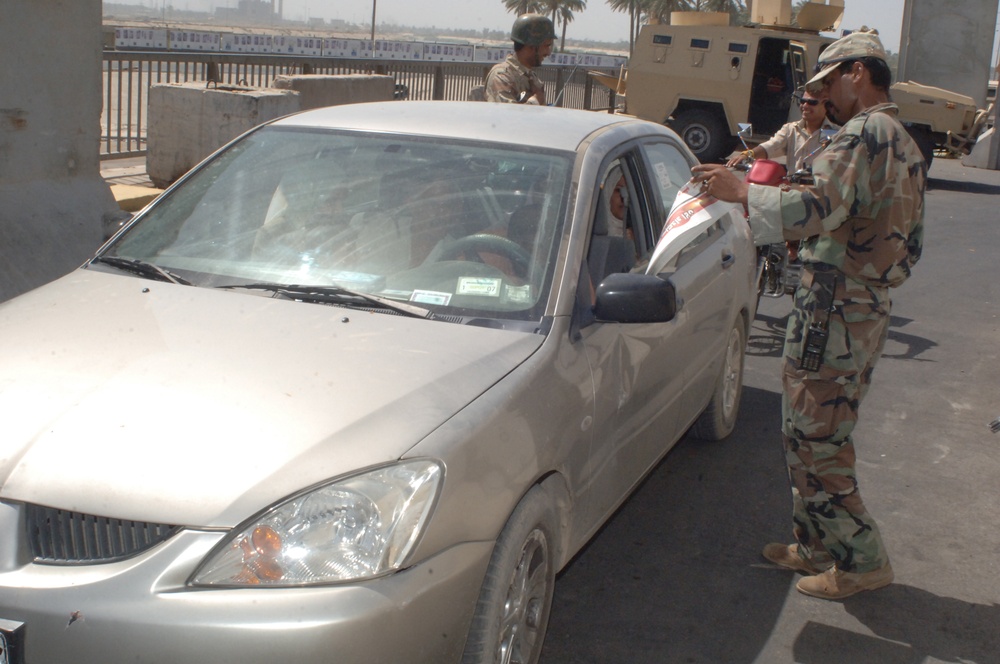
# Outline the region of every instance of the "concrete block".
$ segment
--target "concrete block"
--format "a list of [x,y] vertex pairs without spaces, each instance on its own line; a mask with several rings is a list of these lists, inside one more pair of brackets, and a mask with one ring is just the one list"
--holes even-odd
[[262,123],[300,110],[299,94],[292,90],[264,89],[228,86],[207,89],[203,83],[153,85],[150,90],[148,106],[148,138],[146,164],[150,179],[158,188],[165,188],[218,148],[244,132]]
[[298,92],[300,96],[301,110],[330,106],[355,103],[392,100],[394,96],[394,77],[386,75],[278,75],[271,84],[274,89],[291,90]]
[[996,170],[998,165],[989,163],[991,143],[994,139],[995,133],[995,128],[990,128],[981,134],[978,139],[969,155],[963,157],[961,163],[965,166],[983,169]]
[[112,194],[121,209],[128,212],[137,212],[146,206],[162,193],[163,190],[144,186],[121,184],[114,184],[110,186]]

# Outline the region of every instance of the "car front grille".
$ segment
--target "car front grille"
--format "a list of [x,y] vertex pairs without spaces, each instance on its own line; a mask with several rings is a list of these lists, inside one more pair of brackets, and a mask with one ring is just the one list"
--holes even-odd
[[37,562],[53,564],[87,564],[111,562],[127,558],[142,552],[169,538],[180,529],[176,526],[123,520],[83,514],[35,505],[26,505],[26,523],[31,552]]

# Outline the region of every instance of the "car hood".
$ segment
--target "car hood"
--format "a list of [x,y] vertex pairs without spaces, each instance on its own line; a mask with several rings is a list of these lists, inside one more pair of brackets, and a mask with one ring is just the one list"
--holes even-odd
[[388,315],[152,281],[89,270],[81,270],[0,306],[0,498],[116,518],[195,527],[230,527],[279,499],[332,477],[399,458],[422,438],[504,376],[540,346],[543,336]]

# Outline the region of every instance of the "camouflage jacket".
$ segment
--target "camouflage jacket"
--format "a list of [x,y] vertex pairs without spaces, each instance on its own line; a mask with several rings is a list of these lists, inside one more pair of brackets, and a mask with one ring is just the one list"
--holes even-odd
[[[529,97],[544,90],[542,83],[535,73],[520,63],[512,52],[505,60],[493,66],[486,77],[485,92],[486,102],[517,103],[520,95],[526,92]],[[539,104],[534,99],[526,103],[533,104]]]
[[927,169],[919,149],[895,116],[899,110],[894,104],[884,103],[867,109],[847,122],[830,144],[813,162],[814,185],[789,188],[750,185],[748,200],[751,227],[757,244],[803,239],[800,255],[805,266],[815,262],[832,266],[853,280],[874,287],[897,286],[907,279],[922,250],[924,203]]

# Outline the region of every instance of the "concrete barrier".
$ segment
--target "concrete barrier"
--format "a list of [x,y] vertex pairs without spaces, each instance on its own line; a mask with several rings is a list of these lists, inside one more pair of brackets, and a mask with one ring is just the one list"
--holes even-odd
[[278,75],[271,84],[274,89],[291,90],[298,92],[300,96],[300,106],[302,110],[345,104],[392,100],[394,96],[394,77],[386,75]]
[[237,136],[259,124],[300,110],[299,93],[292,90],[230,86],[207,88],[201,83],[153,85],[150,90],[148,108],[149,119],[146,164],[150,179],[158,188],[166,188],[208,155]]

